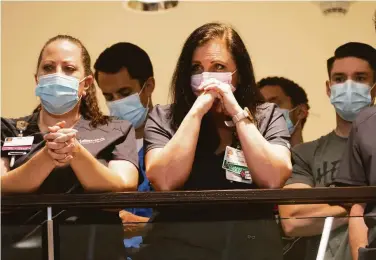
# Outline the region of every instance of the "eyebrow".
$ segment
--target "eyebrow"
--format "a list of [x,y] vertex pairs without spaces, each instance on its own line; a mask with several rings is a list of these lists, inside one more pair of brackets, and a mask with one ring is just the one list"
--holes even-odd
[[277,102],[275,101],[279,101],[278,98],[279,97],[273,96],[274,97],[270,97],[269,99],[266,100],[272,103]]
[[[133,91],[131,86],[123,86],[117,90],[116,93],[117,93],[121,92],[125,90],[129,90],[131,92]],[[105,95],[111,95],[112,93],[103,92],[102,90],[102,94]]]
[[211,61],[212,65],[214,63],[223,63],[228,64],[224,61],[220,60],[216,59],[217,60],[213,60]]
[[[226,63],[228,62],[220,60],[217,59],[210,61],[211,64],[218,63],[228,64]],[[196,61],[194,60],[193,59],[192,64],[201,64],[201,62],[200,61]]]
[[362,75],[367,76],[370,74],[367,72],[359,71],[361,72],[355,72],[356,75]]
[[346,74],[342,72],[336,72],[332,74],[331,77],[338,76],[346,76]]
[[[370,74],[368,72],[362,71],[357,71],[352,74],[354,74],[360,76],[358,75],[364,76],[362,75],[367,76]],[[335,72],[337,73],[333,73],[332,76],[332,77],[337,76],[347,76],[347,74],[342,72]]]

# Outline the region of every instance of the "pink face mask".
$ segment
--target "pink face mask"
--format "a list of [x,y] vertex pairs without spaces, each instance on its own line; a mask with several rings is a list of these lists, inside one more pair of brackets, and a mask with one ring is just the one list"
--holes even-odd
[[197,92],[197,90],[201,85],[204,82],[210,79],[215,79],[223,83],[231,85],[233,93],[235,89],[231,84],[232,80],[232,76],[236,71],[236,70],[233,72],[204,72],[200,74],[192,75],[191,78],[191,85],[193,92]]

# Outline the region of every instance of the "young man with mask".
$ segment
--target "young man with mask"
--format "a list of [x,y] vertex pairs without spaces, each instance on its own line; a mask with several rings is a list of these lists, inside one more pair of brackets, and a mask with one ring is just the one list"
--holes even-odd
[[296,83],[284,77],[269,77],[261,79],[258,83],[260,90],[266,101],[277,104],[282,111],[286,120],[291,137],[290,143],[292,147],[303,142],[302,132],[308,115],[309,107],[307,95],[303,88]]
[[[376,186],[376,140],[375,136],[376,130],[376,107],[373,106],[361,111],[353,123],[347,146],[342,159],[339,172],[335,181],[337,186]],[[376,259],[376,206],[374,202],[373,204],[355,204],[351,207],[349,223],[349,237],[352,256],[354,260],[372,260]],[[368,95],[368,91],[361,95],[368,98],[362,98],[364,102],[369,103],[369,99],[373,105],[376,89],[376,76],[374,72],[372,89],[373,95]],[[369,55],[372,67],[376,68],[376,51],[373,55]],[[376,27],[376,18],[375,20],[375,29]],[[360,88],[362,85],[358,85]]]
[[[359,112],[371,105],[376,94],[374,86],[376,68],[373,59],[376,50],[367,44],[351,42],[337,48],[334,57],[330,58],[327,63],[329,78],[326,84],[326,92],[336,111],[336,127],[334,131],[314,141],[302,144],[295,147],[292,152],[293,166],[293,172],[291,177],[287,182],[284,188],[302,188],[329,187],[333,185],[351,128],[352,122]],[[312,205],[290,205],[278,206],[282,219],[282,225],[286,234],[290,236],[301,236],[307,239],[307,254],[305,259],[316,259],[324,223],[325,217],[330,216],[336,217],[333,222],[331,234],[325,255],[325,260],[344,260],[351,259],[350,249],[348,245],[347,214],[347,209],[340,206],[325,204],[316,204]]]
[[[144,127],[148,113],[153,108],[151,97],[155,87],[155,83],[152,64],[148,54],[141,48],[133,44],[125,42],[120,42],[104,50],[99,56],[94,65],[95,71],[95,79],[105,98],[110,111],[110,115],[131,122],[136,130],[137,145],[140,165],[140,180],[138,190],[143,192],[150,191],[151,187],[145,173],[143,143]],[[138,235],[142,232],[142,224],[130,224],[133,223],[147,223],[152,213],[152,209],[148,208],[135,208],[123,210],[119,214],[124,224],[126,238],[124,242],[127,251],[137,250],[142,241],[142,237]]]

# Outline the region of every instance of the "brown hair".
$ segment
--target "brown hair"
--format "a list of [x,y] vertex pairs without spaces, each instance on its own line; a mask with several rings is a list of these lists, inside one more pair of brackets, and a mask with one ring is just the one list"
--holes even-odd
[[[86,95],[82,97],[80,105],[79,111],[83,118],[91,121],[90,124],[92,127],[96,127],[99,125],[105,125],[110,121],[110,117],[103,115],[99,108],[98,101],[96,97],[96,88],[93,82],[86,91]],[[46,42],[43,47],[39,55],[37,66],[37,72],[39,67],[42,60],[43,53],[46,47],[51,43],[60,40],[66,40],[77,45],[77,46],[81,48],[82,64],[83,62],[85,76],[93,75],[91,68],[91,61],[90,56],[87,50],[80,40],[71,36],[67,35],[57,35]],[[42,105],[38,105],[34,112],[40,111]]]
[[256,84],[253,67],[250,56],[243,41],[237,32],[229,25],[221,23],[207,23],[193,31],[186,41],[184,45],[177,63],[173,76],[170,91],[172,98],[171,116],[174,128],[178,128],[195,101],[196,97],[191,88],[191,73],[192,67],[191,63],[194,52],[197,48],[214,39],[222,39],[226,42],[228,50],[231,54],[236,64],[237,70],[240,80],[234,94],[236,99],[241,107],[248,107],[251,113],[255,116],[257,107],[264,103],[264,99]]

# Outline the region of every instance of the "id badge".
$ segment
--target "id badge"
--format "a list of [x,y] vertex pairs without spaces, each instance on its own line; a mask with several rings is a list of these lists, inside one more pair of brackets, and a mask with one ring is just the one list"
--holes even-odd
[[252,179],[251,174],[246,163],[244,155],[242,151],[229,146],[227,146],[226,149],[223,162],[222,168],[226,170],[226,179],[230,181],[234,181],[244,183],[251,184],[253,183]]
[[14,152],[26,152],[30,150],[31,150],[34,139],[34,136],[28,136],[24,137],[9,137],[5,138],[4,145],[3,143],[2,151],[9,151],[9,153]]

